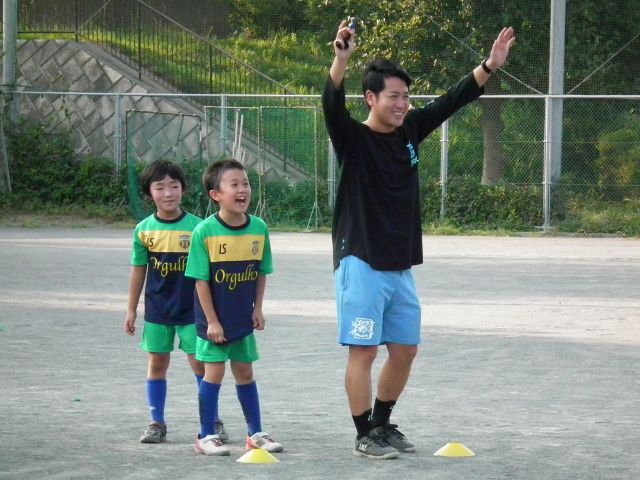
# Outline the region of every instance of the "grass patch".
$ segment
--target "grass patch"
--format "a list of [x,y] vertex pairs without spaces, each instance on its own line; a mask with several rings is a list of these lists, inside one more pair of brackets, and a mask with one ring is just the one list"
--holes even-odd
[[26,205],[21,208],[13,208],[4,210],[0,216],[0,226],[12,228],[91,228],[102,227],[131,229],[135,226],[135,222],[128,212],[117,213],[112,209],[102,206],[80,207],[61,207],[46,205],[36,207],[32,205]]
[[298,93],[303,94],[316,94],[322,91],[334,53],[329,47],[323,48],[318,45],[317,38],[311,34],[279,33],[267,39],[253,39],[242,36],[238,36],[222,41],[214,41],[218,46],[230,52],[236,57],[253,66],[267,75],[279,81]]
[[558,222],[554,225],[558,232],[566,232],[590,234],[612,234],[620,236],[640,237],[640,199],[627,199],[620,203],[615,203],[599,201],[593,201],[585,203],[574,200],[568,203],[566,218]]

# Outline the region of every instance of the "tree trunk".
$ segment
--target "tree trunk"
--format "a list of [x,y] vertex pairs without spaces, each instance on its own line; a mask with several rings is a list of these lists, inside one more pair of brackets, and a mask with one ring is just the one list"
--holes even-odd
[[494,185],[499,182],[502,178],[506,161],[501,142],[501,136],[504,126],[501,116],[502,107],[504,99],[481,99],[482,113],[480,120],[483,131],[484,139],[484,155],[482,179],[481,181],[482,185]]

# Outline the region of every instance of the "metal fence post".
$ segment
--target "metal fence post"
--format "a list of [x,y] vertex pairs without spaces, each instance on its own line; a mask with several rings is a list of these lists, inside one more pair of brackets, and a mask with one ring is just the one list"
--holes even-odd
[[119,175],[122,163],[122,153],[123,149],[122,140],[123,140],[122,133],[122,125],[123,121],[122,116],[122,97],[119,93],[115,95],[114,118],[115,123],[114,128],[114,152],[115,174]]
[[138,78],[142,80],[142,49],[141,42],[142,44],[141,33],[141,28],[142,30],[141,24],[142,20],[141,17],[140,2],[136,0],[137,34],[137,60]]
[[551,104],[552,100],[550,96],[546,96],[545,103],[544,145],[543,168],[543,221],[542,230],[547,231],[550,227],[550,221],[552,170],[552,136],[551,138],[552,129]]
[[441,196],[440,209],[440,220],[443,221],[445,217],[446,213],[447,177],[448,179],[448,163],[449,141],[449,121],[445,120],[441,126],[441,150],[440,173]]
[[0,117],[0,188],[0,192],[12,192],[11,183],[11,178],[9,164],[10,162],[8,156],[9,155],[8,150],[6,146],[6,140],[4,132],[4,126],[1,114]]
[[74,27],[75,41],[78,42],[79,38],[78,30],[79,22],[79,13],[78,6],[79,0],[75,0],[74,5]]
[[317,155],[318,151],[317,146],[317,139],[314,132],[317,132],[317,108],[314,108],[314,122],[313,126],[314,136],[314,202],[307,225],[307,227],[305,231],[309,232],[312,218],[314,218],[315,214],[315,229],[317,230],[319,225],[318,221],[319,217],[322,222],[318,199],[319,195],[319,191],[318,186],[319,186],[318,167],[318,159]]
[[208,46],[208,67],[209,93],[213,93],[213,73],[214,69],[213,64],[213,51],[212,46],[210,43]]
[[220,135],[219,139],[220,141],[219,145],[220,151],[220,155],[224,155],[226,151],[227,120],[226,110],[227,108],[227,99],[226,95],[221,95],[220,100],[221,113],[220,124]]
[[2,25],[3,29],[2,36],[2,64],[3,68],[2,75],[2,90],[9,120],[12,124],[16,124],[18,117],[17,98],[15,94],[17,65],[17,44],[18,22],[18,8],[16,0],[12,1],[5,0],[3,3],[2,18]]

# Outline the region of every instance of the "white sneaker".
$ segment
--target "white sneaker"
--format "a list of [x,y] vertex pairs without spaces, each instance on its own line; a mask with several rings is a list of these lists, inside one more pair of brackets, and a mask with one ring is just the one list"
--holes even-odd
[[246,446],[247,449],[263,449],[269,452],[283,452],[283,445],[275,441],[268,433],[264,432],[258,432],[253,435],[247,437]]
[[199,434],[196,438],[194,446],[195,451],[206,455],[225,456],[230,455],[230,449],[222,443],[218,435],[208,435],[201,439]]

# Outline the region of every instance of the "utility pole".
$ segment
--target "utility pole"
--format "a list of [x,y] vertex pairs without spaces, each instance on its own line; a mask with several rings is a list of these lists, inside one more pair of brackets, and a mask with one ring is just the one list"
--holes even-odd
[[[564,95],[564,85],[565,35],[566,0],[551,0],[551,9],[550,42],[549,73],[549,95]],[[551,130],[550,134],[551,146],[551,178],[553,183],[558,182],[561,170],[563,102],[562,98],[555,98],[550,101]]]
[[[545,228],[550,227],[551,187],[559,181],[561,173],[563,125],[563,99],[547,97],[545,107],[545,129],[544,200]],[[564,95],[565,28],[566,10],[566,0],[551,0],[550,35],[549,74],[549,95]]]
[[[9,120],[14,124],[17,120],[17,111],[12,91],[15,87],[16,81],[16,55],[17,33],[17,0],[3,0],[3,61],[2,92],[4,96],[5,106]],[[7,150],[4,135],[4,131],[0,131],[0,191],[3,192],[11,191],[9,168],[9,162],[7,156]],[[0,120],[0,129],[4,125]]]

